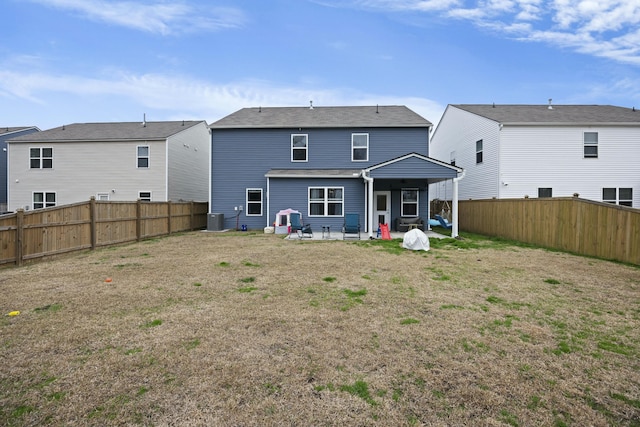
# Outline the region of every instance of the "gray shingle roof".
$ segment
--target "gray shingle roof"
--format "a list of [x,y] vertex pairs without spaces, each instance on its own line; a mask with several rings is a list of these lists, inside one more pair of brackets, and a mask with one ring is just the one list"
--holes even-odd
[[5,134],[17,132],[30,129],[38,129],[34,126],[30,126],[14,127],[6,127],[6,126],[0,128],[0,136]]
[[433,124],[405,106],[348,106],[344,107],[268,107],[244,108],[221,119],[210,125],[212,129],[248,128],[329,128],[362,127],[429,127]]
[[97,123],[77,123],[63,126],[40,132],[14,138],[8,141],[13,142],[46,142],[87,141],[110,141],[133,140],[162,140],[204,121],[164,121],[160,122],[148,122],[143,126],[142,122],[119,122]]
[[605,105],[553,105],[551,110],[548,105],[503,105],[481,104],[451,104],[452,106],[504,124],[615,124],[640,124],[640,111],[629,108]]

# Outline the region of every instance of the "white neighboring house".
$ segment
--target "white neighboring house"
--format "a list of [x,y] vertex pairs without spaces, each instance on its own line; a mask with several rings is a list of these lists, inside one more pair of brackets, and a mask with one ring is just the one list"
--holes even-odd
[[[464,168],[467,177],[459,183],[459,200],[473,199],[540,197],[568,197],[577,193],[580,198],[640,208],[640,113],[637,109],[602,105],[552,105],[550,100],[549,105],[478,105],[464,104],[448,105],[430,141],[430,156]],[[451,197],[451,182],[431,185],[430,198],[445,200]]]
[[209,150],[210,136],[206,121],[174,121],[109,123],[81,123],[68,125],[8,140],[9,187],[8,192],[8,210],[35,209],[86,201],[93,195],[98,200],[133,201],[140,199],[146,201],[206,201],[208,197]]

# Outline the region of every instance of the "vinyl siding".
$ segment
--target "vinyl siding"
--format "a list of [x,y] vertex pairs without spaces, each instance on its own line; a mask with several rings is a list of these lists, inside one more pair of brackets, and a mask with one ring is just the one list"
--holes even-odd
[[[411,152],[416,152],[424,155],[428,155],[428,130],[424,128],[394,129],[364,129],[360,128],[348,129],[228,129],[212,129],[210,212],[224,214],[226,227],[235,229],[235,215],[234,206],[245,206],[246,188],[263,188],[265,201],[267,194],[265,174],[271,169],[330,169],[339,168],[362,169]],[[309,185],[308,180],[302,178],[297,180],[304,190],[304,205],[300,206],[300,200],[288,195],[288,189],[282,189],[278,179],[271,179],[270,197],[271,203],[268,218],[264,207],[265,217],[248,217],[239,224],[247,224],[248,228],[262,227],[273,222],[275,212],[290,207],[294,209],[304,210],[306,219],[306,189]],[[369,133],[369,162],[351,162],[351,133]],[[308,134],[308,162],[291,162],[291,134]],[[359,186],[364,199],[364,185],[360,179],[347,180],[352,185]],[[349,196],[349,201],[354,196],[345,192],[345,197]],[[361,200],[362,216],[365,202]],[[357,208],[349,205],[345,209]]]
[[273,223],[277,212],[284,209],[290,208],[300,211],[306,224],[311,224],[314,231],[320,231],[323,225],[329,225],[333,231],[341,230],[345,217],[310,217],[308,209],[308,187],[344,187],[344,195],[343,213],[359,213],[364,231],[365,188],[363,179],[279,179],[270,178],[271,202],[269,220],[269,224]]
[[[448,106],[431,140],[430,147],[431,157],[449,163],[451,159],[451,152],[455,151],[456,166],[463,168],[466,175],[459,185],[459,200],[499,197],[498,179],[499,175],[499,145],[501,137],[498,124],[493,121],[467,112],[452,106]],[[452,190],[451,181],[432,185],[431,191],[432,197],[451,200]],[[483,163],[476,164],[476,143],[479,139],[483,141]]]
[[167,147],[169,160],[168,165],[168,199],[174,201],[183,200],[204,201],[208,200],[209,153],[210,139],[208,128],[204,121],[183,131],[169,138]]
[[[575,193],[586,199],[602,201],[602,188],[633,188],[633,207],[640,207],[640,174],[637,167],[640,162],[640,128],[618,127],[583,127],[579,126],[549,127],[505,126],[502,132],[501,181],[508,182],[508,186],[502,186],[501,197],[537,197],[539,187],[552,188],[553,197],[571,196]],[[584,158],[583,151],[584,144],[583,137],[584,132],[598,132],[598,158]]]
[[409,179],[414,178],[419,179],[423,179],[427,176],[436,177],[446,177],[453,178],[457,176],[457,171],[438,164],[426,161],[419,158],[412,157],[407,159],[386,165],[372,170],[370,176],[373,178],[384,178]]
[[[114,142],[28,143],[12,143],[10,149],[11,177],[9,187],[9,210],[32,207],[32,191],[56,192],[56,205],[68,204],[87,200],[98,193],[109,193],[110,200],[137,200],[139,191],[151,191],[153,201],[166,201],[166,153],[165,142]],[[53,147],[53,169],[30,169],[29,160],[29,150],[33,147]],[[135,148],[140,145],[150,145],[150,163],[148,169],[137,169]]]
[[0,212],[8,210],[8,175],[9,171],[8,154],[8,147],[7,140],[16,137],[31,134],[40,130],[33,128],[1,134],[0,136]]
[[[506,122],[501,131],[497,122],[448,106],[432,138],[430,145],[431,156],[449,163],[451,150],[456,152],[456,165],[465,169],[466,175],[459,185],[459,200],[469,199],[538,197],[538,188],[552,188],[553,197],[571,196],[576,193],[583,198],[602,202],[602,188],[633,188],[633,207],[640,208],[640,174],[637,166],[640,162],[640,127],[630,126],[528,125],[510,125]],[[584,132],[598,132],[598,158],[584,158],[583,151],[584,144],[583,137]],[[450,200],[452,195],[451,183],[431,185],[431,197]],[[480,165],[475,165],[475,140],[484,139],[484,162]]]

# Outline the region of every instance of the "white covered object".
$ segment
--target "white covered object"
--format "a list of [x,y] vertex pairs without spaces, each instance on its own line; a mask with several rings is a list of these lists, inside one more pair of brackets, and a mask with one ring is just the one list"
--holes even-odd
[[403,239],[403,248],[414,250],[420,250],[429,251],[429,240],[426,234],[422,231],[416,228],[405,233]]

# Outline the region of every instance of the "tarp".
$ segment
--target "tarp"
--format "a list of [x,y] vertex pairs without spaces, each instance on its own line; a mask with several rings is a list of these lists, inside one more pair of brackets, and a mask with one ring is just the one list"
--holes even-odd
[[403,239],[403,248],[414,250],[420,250],[429,251],[429,240],[426,234],[422,231],[416,228],[405,233]]

